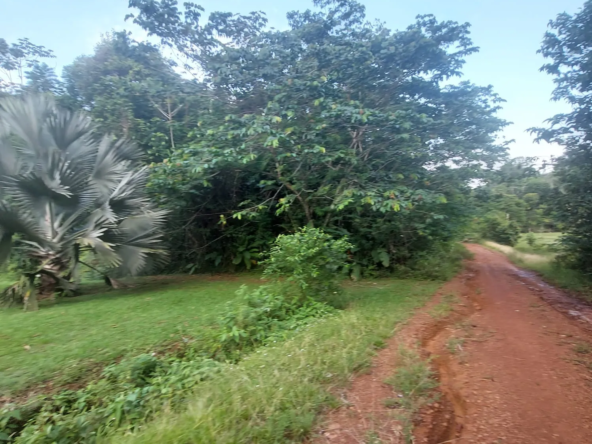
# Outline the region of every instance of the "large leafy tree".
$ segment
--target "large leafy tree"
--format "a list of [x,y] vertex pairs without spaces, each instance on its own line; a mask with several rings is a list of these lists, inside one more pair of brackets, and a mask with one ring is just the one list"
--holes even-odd
[[[8,259],[14,243],[21,253],[33,259],[37,265],[33,271],[27,274],[23,283],[8,290],[5,296],[24,297],[29,307],[35,308],[37,288],[42,296],[50,296],[57,290],[75,292],[78,266],[82,264],[81,257],[86,251],[92,251],[109,267],[121,272],[136,274],[164,258],[161,235],[164,213],[153,210],[145,194],[147,169],[137,169],[139,153],[135,145],[124,139],[117,140],[108,135],[101,136],[87,116],[58,109],[51,100],[44,96],[30,96],[4,98],[0,103],[0,222],[0,264]],[[35,281],[38,276],[41,280],[38,286]],[[109,284],[115,282],[106,277]]]
[[159,161],[169,156],[169,150],[175,146],[175,142],[183,142],[190,128],[188,121],[196,122],[195,113],[204,101],[199,99],[203,89],[198,82],[182,79],[174,70],[174,63],[164,58],[158,49],[150,43],[136,42],[128,32],[114,32],[103,37],[92,55],[79,57],[70,65],[65,67],[63,75],[67,94],[59,99],[68,108],[88,110],[101,131],[132,139],[147,155],[148,160]]
[[[250,219],[280,232],[304,225],[322,227],[331,233],[348,235],[356,246],[355,257],[359,265],[373,266],[405,261],[439,243],[451,240],[463,227],[468,182],[505,155],[505,146],[496,142],[496,133],[506,124],[495,115],[501,100],[490,88],[452,80],[459,77],[467,56],[477,51],[469,37],[469,25],[438,21],[432,16],[422,16],[405,30],[396,32],[365,20],[363,5],[353,0],[315,0],[318,11],[290,12],[288,30],[267,29],[263,13],[241,14],[213,13],[204,21],[202,7],[187,2],[180,9],[175,1],[131,0],[129,5],[136,9],[133,20],[168,46],[176,48],[201,73],[216,99],[211,113],[201,116],[192,141],[176,149],[166,163],[157,168],[152,183],[165,201],[169,198],[188,209],[184,229],[209,227],[217,233],[195,244],[196,251],[212,252],[212,241],[231,238],[242,220]],[[235,262],[252,255],[236,245],[218,252],[232,254]],[[208,205],[217,187],[222,187],[231,198]]]
[[0,92],[15,92],[20,90],[25,84],[25,78],[27,78],[28,70],[33,70],[38,67],[42,58],[50,58],[54,57],[53,52],[43,46],[34,44],[29,39],[25,38],[18,39],[16,43],[9,43],[4,39],[0,37]]
[[31,67],[31,69],[24,74],[27,79],[27,83],[24,90],[30,93],[50,93],[56,95],[61,95],[63,91],[62,83],[56,74],[54,69],[50,67],[45,63],[37,63]]
[[564,147],[564,154],[557,159],[556,173],[562,193],[556,203],[559,219],[566,228],[565,242],[574,265],[588,272],[592,272],[592,179],[592,80],[592,1],[587,1],[579,12],[572,15],[565,13],[559,15],[549,23],[549,30],[545,35],[540,52],[550,61],[541,70],[553,76],[556,87],[552,96],[554,100],[564,100],[572,106],[571,112],[557,115],[550,119],[548,128],[535,130],[541,139],[560,144]]

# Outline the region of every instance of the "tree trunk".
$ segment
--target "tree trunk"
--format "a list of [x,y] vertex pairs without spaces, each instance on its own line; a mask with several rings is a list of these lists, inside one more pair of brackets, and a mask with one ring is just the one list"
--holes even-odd
[[[37,299],[41,300],[48,299],[54,300],[57,288],[68,287],[63,277],[68,270],[68,263],[63,260],[59,255],[50,253],[41,259],[42,264],[40,269],[37,272],[33,274],[33,278],[39,277],[39,282]],[[66,290],[66,288],[61,289]]]
[[45,271],[48,273],[41,273],[40,277],[39,292],[38,298],[41,300],[48,299],[55,300],[55,293],[59,283],[59,281],[52,276],[55,274],[57,274],[55,269],[51,268],[44,267],[43,271]]
[[38,302],[37,293],[36,289],[33,287],[29,290],[28,290],[24,298],[24,311],[36,311],[39,309]]
[[37,311],[39,307],[38,306],[37,290],[34,283],[35,278],[35,274],[26,275],[27,282],[27,286],[24,293],[23,297],[24,307],[24,311]]

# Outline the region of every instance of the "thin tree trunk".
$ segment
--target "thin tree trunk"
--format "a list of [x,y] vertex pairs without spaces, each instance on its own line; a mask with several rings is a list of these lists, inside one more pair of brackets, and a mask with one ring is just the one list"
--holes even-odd
[[38,308],[38,304],[37,291],[34,284],[35,275],[33,274],[26,275],[27,281],[27,288],[24,295],[24,311],[37,311],[39,307]]

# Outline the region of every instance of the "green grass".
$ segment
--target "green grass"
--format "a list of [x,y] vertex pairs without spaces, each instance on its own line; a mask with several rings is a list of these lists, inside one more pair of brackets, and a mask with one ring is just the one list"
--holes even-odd
[[74,381],[78,378],[86,378],[89,369],[101,366],[119,357],[139,354],[166,342],[178,341],[184,336],[193,336],[210,323],[224,310],[225,302],[235,298],[235,291],[247,280],[257,282],[255,278],[244,277],[222,280],[205,277],[181,277],[147,278],[133,288],[105,292],[104,286],[87,285],[93,291],[100,289],[101,293],[63,300],[57,304],[43,307],[37,312],[26,313],[18,309],[0,310],[0,395],[14,393],[47,380],[58,378],[57,382],[61,384]]
[[517,250],[526,253],[549,255],[555,255],[553,250],[562,234],[558,232],[551,232],[549,233],[532,233],[536,241],[534,245],[530,246],[527,241],[528,236],[527,232],[521,235],[518,242],[514,247]]
[[301,442],[311,431],[318,415],[323,409],[338,404],[330,394],[334,388],[347,386],[353,373],[366,367],[384,339],[392,335],[395,326],[406,319],[434,293],[440,283],[408,280],[380,279],[372,282],[365,281],[347,285],[347,291],[354,300],[352,308],[322,319],[287,341],[258,349],[236,365],[230,366],[216,378],[200,384],[181,413],[175,413],[165,409],[157,419],[134,433],[111,437],[108,442],[119,443],[256,443]]

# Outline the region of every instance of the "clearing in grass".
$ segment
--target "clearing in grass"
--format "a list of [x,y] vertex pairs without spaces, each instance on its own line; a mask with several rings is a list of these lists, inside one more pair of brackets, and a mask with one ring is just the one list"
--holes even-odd
[[560,232],[549,232],[545,233],[527,233],[521,234],[517,244],[513,247],[517,250],[524,253],[538,254],[548,256],[554,256],[559,248],[559,241],[562,235]]

